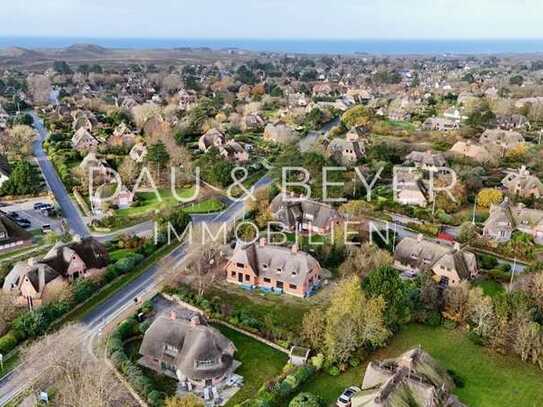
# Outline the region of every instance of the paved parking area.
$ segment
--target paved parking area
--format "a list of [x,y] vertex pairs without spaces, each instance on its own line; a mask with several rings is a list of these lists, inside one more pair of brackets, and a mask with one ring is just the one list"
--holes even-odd
[[11,212],[17,212],[20,217],[27,219],[31,222],[30,230],[40,229],[43,225],[47,224],[51,225],[51,228],[56,232],[61,232],[61,224],[62,218],[54,218],[46,216],[40,213],[40,211],[33,208],[34,204],[39,202],[53,204],[53,202],[47,197],[41,197],[39,198],[32,198],[19,203],[4,205],[0,206],[0,210],[4,211],[7,215]]

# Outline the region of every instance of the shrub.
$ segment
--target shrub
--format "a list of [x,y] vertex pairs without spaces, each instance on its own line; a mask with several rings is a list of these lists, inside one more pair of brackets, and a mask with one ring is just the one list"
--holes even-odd
[[72,291],[73,298],[76,303],[80,303],[90,297],[95,292],[97,288],[97,284],[93,281],[88,279],[79,279],[73,284]]
[[301,393],[294,397],[289,404],[289,407],[317,407],[321,406],[321,402],[319,398],[311,393]]
[[449,369],[447,372],[450,375],[454,382],[457,388],[463,388],[465,384],[464,379],[457,375],[458,374],[454,371]]
[[14,332],[10,331],[9,332],[0,338],[0,354],[6,355],[9,352],[13,349],[14,349],[18,342]]
[[332,366],[328,368],[327,368],[326,372],[331,376],[336,377],[340,375],[340,369],[336,366]]
[[324,355],[321,353],[318,354],[310,359],[311,365],[318,371],[320,371],[322,369],[324,362]]

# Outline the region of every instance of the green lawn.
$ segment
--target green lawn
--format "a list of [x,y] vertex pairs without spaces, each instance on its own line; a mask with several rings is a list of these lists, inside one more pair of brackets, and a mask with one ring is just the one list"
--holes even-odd
[[121,259],[129,256],[135,253],[134,252],[134,251],[130,249],[118,249],[109,253],[109,256],[112,263],[113,263]]
[[280,374],[288,359],[287,355],[272,348],[250,337],[219,324],[215,326],[236,345],[237,351],[234,358],[242,363],[240,367],[235,372],[244,377],[244,385],[227,404],[227,406],[232,406],[245,400],[254,397],[259,388],[268,380]]
[[[179,203],[172,193],[170,189],[162,189],[158,191],[162,200],[159,200],[154,192],[136,192],[137,204],[129,208],[120,209],[116,212],[116,216],[129,218],[142,217],[154,213],[154,211],[174,206]],[[185,198],[191,197],[194,192],[194,187],[189,188],[185,188],[177,191],[178,196]]]
[[188,206],[183,209],[186,213],[191,214],[195,214],[210,213],[217,212],[223,210],[225,205],[220,201],[216,199],[208,199],[198,203]]
[[[454,371],[465,383],[464,387],[456,389],[455,393],[466,405],[481,407],[534,407],[543,405],[543,372],[533,365],[523,362],[515,356],[503,356],[474,344],[460,331],[416,325],[409,325],[394,337],[390,344],[372,355],[371,359],[376,360],[398,356],[403,352],[419,344],[446,368]],[[334,402],[344,388],[354,384],[360,386],[366,366],[362,366],[335,378],[321,372],[315,380],[308,383],[302,390],[312,392],[321,396],[328,405]]]
[[475,285],[482,288],[485,295],[489,296],[494,297],[505,291],[505,289],[502,284],[493,280],[483,280],[475,282]]

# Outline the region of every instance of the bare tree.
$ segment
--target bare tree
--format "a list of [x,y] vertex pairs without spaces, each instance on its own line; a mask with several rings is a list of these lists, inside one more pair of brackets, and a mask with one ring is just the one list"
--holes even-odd
[[96,359],[86,352],[86,342],[88,332],[79,325],[70,325],[43,338],[39,341],[33,343],[23,351],[23,365],[22,376],[33,382],[32,386],[36,391],[55,387],[55,405],[70,407],[98,407],[116,405],[130,405],[135,404],[127,392],[117,381],[113,373],[104,363],[103,359]]
[[161,110],[159,106],[151,103],[147,103],[140,105],[134,106],[131,111],[134,121],[138,128],[142,128],[149,119],[159,114]]
[[30,127],[26,125],[17,125],[8,131],[7,137],[4,137],[2,143],[2,149],[4,153],[8,153],[18,158],[23,158],[29,156],[32,152],[32,142],[36,135],[35,131]]
[[198,249],[191,264],[187,267],[193,278],[193,283],[198,292],[199,295],[203,295],[206,291],[223,273],[223,263],[224,257],[219,244],[209,243]]
[[27,78],[28,87],[35,103],[47,103],[52,89],[50,80],[47,76],[43,75],[32,75]]

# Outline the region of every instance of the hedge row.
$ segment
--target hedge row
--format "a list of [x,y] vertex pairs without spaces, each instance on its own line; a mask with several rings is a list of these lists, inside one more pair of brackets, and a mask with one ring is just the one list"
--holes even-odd
[[288,400],[293,394],[299,390],[302,385],[310,380],[316,374],[316,369],[311,366],[304,366],[296,368],[287,365],[286,372],[262,386],[254,399],[246,400],[235,407],[274,407],[285,406]]

